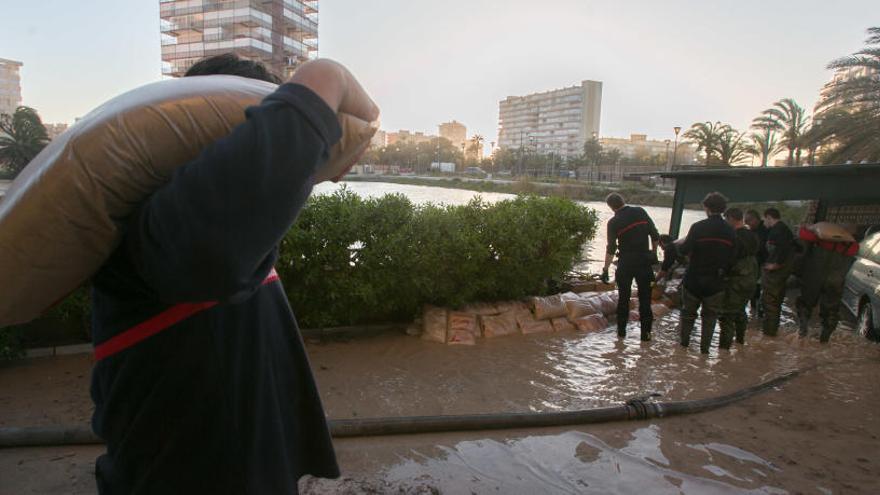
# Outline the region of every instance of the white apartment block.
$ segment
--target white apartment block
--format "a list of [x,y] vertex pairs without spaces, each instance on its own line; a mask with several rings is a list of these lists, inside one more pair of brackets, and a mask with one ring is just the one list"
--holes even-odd
[[202,58],[232,52],[244,58],[262,62],[279,77],[287,78],[297,65],[316,56],[318,49],[318,0],[159,0],[163,74],[176,77],[182,76],[191,65]]
[[21,62],[0,58],[0,114],[12,114],[15,110],[22,103],[20,80],[20,69],[23,65]]
[[573,156],[582,153],[584,142],[599,134],[601,109],[602,82],[585,80],[579,85],[552,91],[521,96],[510,96],[499,103],[499,131],[498,144],[500,148],[516,149],[521,148],[543,153],[554,153],[566,156]]

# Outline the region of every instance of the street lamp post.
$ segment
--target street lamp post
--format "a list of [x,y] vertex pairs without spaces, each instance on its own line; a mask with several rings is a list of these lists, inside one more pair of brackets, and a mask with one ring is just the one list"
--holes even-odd
[[681,126],[676,126],[673,128],[675,136],[674,142],[672,159],[669,165],[669,171],[674,169],[677,159],[677,151],[678,137],[681,130]]

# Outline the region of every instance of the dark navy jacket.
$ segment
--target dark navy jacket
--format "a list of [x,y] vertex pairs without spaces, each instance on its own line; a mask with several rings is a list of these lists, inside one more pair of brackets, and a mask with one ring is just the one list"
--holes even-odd
[[768,230],[766,241],[766,253],[767,251],[766,263],[784,264],[791,260],[794,255],[794,246],[795,238],[790,228],[782,221],[778,221],[775,225]]
[[736,252],[736,234],[733,228],[719,215],[713,215],[692,225],[686,237],[678,249],[681,254],[689,256],[689,264],[683,282],[684,288],[697,297],[706,297],[716,294],[724,289],[723,277],[735,260]]
[[[297,480],[304,474],[335,478],[339,474],[326,420],[295,319],[280,282],[269,276],[277,257],[277,246],[311,193],[314,173],[342,134],[335,115],[317,95],[301,85],[285,84],[258,106],[247,109],[247,121],[203,151],[197,159],[177,170],[170,182],[156,192],[131,216],[123,242],[94,279],[93,336],[98,360],[92,377],[92,395],[96,408],[92,421],[95,432],[107,441],[107,453],[98,459],[96,471],[100,493],[253,493],[297,493]],[[117,352],[108,353],[130,330],[161,319],[170,327]],[[199,310],[178,320],[182,308]]]
[[659,243],[659,234],[651,218],[643,208],[626,205],[616,211],[614,216],[607,222],[607,254],[613,255],[618,251],[620,262],[625,263],[630,261],[651,263],[652,255],[650,240]]

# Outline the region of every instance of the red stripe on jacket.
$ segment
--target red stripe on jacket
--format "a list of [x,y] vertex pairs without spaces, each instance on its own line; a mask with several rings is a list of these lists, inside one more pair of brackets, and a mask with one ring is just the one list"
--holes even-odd
[[[192,316],[217,305],[218,301],[207,301],[209,302],[187,303],[177,304],[143,322],[120,333],[95,347],[94,352],[96,360],[101,360],[127,349],[156,334]],[[280,279],[274,267],[261,285],[266,285]]]
[[696,239],[696,242],[715,242],[724,244],[728,246],[734,246],[733,242],[727,239],[719,238],[710,238],[706,237],[708,238],[700,238]]
[[616,236],[619,237],[623,234],[632,229],[640,225],[647,225],[648,223],[647,221],[643,220],[644,221],[639,221],[632,223],[621,229],[617,232]]

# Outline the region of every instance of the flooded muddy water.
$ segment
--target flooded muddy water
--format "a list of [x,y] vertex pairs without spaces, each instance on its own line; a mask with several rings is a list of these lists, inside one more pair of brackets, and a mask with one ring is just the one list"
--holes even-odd
[[[828,428],[864,439],[863,455],[880,468],[880,433],[876,378],[880,373],[880,347],[854,334],[848,325],[841,325],[828,345],[796,338],[788,308],[784,321],[789,329],[776,338],[762,337],[757,320],[751,322],[746,344],[725,352],[717,350],[717,333],[709,356],[699,354],[697,337],[686,351],[677,344],[677,310],[658,321],[651,344],[639,342],[635,326],[624,341],[618,340],[613,329],[593,334],[547,334],[482,340],[474,347],[445,346],[393,334],[364,340],[314,343],[308,349],[330,418],[570,410],[606,406],[652,392],[663,394],[659,401],[705,398],[725,394],[796,369],[817,368],[731,412],[731,407],[705,414],[631,423],[616,423],[534,431],[484,432],[336,440],[346,477],[341,480],[306,480],[306,493],[764,493],[832,493],[853,480],[832,482],[821,467],[811,468],[815,482],[792,470],[806,450],[819,449],[832,460],[813,459],[820,467],[854,454],[852,440],[831,438],[826,442],[813,434]],[[846,409],[851,418],[841,417],[840,410]],[[810,416],[800,412],[805,407],[811,407]],[[864,474],[870,486],[873,474]]]

